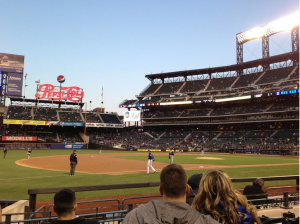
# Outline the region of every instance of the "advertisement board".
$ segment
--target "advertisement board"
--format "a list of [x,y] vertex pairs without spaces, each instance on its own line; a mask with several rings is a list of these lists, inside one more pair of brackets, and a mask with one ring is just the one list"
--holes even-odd
[[22,96],[23,78],[23,74],[13,73],[8,73],[7,90],[6,94],[10,96]]
[[72,126],[75,127],[73,126],[82,127],[84,126],[84,123],[82,122],[67,122],[51,121],[46,121],[46,123],[45,121],[46,125],[61,126]]
[[3,119],[3,124],[9,124],[22,125],[20,124],[25,125],[45,125],[46,123],[46,121],[42,121],[30,120],[19,120],[7,119]]
[[85,144],[51,144],[50,147],[52,149],[83,149],[85,148],[84,145]]
[[139,111],[125,111],[124,114],[124,122],[131,121],[140,121],[141,119],[141,112]]
[[41,84],[43,85],[39,85],[37,92],[35,95],[35,98],[39,98],[40,100],[45,99],[51,100],[52,101],[56,101],[65,100],[73,102],[82,102],[82,100],[84,96],[84,92],[82,88],[75,86],[67,87],[55,86],[51,84]]
[[115,128],[122,128],[125,126],[122,124],[116,124],[100,123],[86,123],[86,127],[100,127]]
[[2,136],[2,141],[37,141],[37,136]]
[[25,57],[21,55],[8,54],[4,53],[0,53],[0,70],[2,70],[4,72],[8,72],[21,73],[23,74],[24,63],[24,59]]

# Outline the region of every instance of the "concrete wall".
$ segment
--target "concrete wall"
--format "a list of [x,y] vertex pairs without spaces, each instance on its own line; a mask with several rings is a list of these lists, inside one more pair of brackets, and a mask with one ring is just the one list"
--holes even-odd
[[[13,204],[2,209],[2,222],[5,222],[5,214],[22,213],[26,212],[25,211],[25,207],[28,207],[29,205],[29,201],[27,200],[21,200]],[[24,218],[24,214],[22,215],[12,215],[11,218],[12,221],[17,220],[23,220]]]

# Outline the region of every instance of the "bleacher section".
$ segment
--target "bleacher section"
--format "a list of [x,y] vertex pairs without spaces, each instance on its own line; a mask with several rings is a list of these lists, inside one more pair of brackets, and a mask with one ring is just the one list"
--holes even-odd
[[121,123],[116,114],[100,114],[101,117],[104,123],[115,124],[121,124]]
[[85,114],[86,114],[86,121],[92,123],[102,123],[101,121],[98,113],[86,113],[82,113],[82,114],[85,120]]
[[187,93],[197,92],[201,90],[204,90],[209,80],[207,78],[207,80],[191,81],[187,81],[185,86],[182,88],[180,92],[189,92]]
[[167,83],[163,84],[163,86],[155,93],[158,94],[162,94],[173,93],[177,92],[182,85],[184,83],[180,82],[178,83]]
[[233,87],[234,88],[247,87],[249,85],[253,84],[256,79],[263,73],[260,72],[258,73],[249,74],[245,75],[241,75],[238,80]]
[[218,90],[225,90],[225,89],[230,87],[233,82],[234,82],[237,77],[229,77],[227,78],[216,78],[212,79],[210,85],[208,87],[207,91]]
[[32,118],[31,113],[32,107],[14,106],[9,106],[8,108],[7,115],[7,119],[25,120],[31,120]]
[[59,113],[60,121],[75,122],[83,122],[82,118],[80,113],[73,111],[66,112],[62,112],[60,111]]
[[193,117],[200,116],[205,116],[209,113],[210,109],[196,109],[192,110],[184,110],[182,114],[181,113],[180,117],[191,117],[189,116]]
[[280,69],[276,69],[267,71],[263,76],[256,84],[259,85],[264,84],[273,83],[285,78],[289,75],[292,70],[292,68],[284,68]]
[[78,132],[71,132],[67,131],[69,132],[60,132],[58,133],[59,137],[59,142],[68,143],[72,143],[83,142],[83,140],[80,136]]
[[37,107],[39,108],[34,108],[34,120],[49,121],[58,121],[57,114],[57,109],[51,108],[47,108]]
[[160,85],[161,84],[152,84],[154,85],[150,85],[145,91],[140,94],[140,95],[144,96],[149,94],[153,94],[157,89]]

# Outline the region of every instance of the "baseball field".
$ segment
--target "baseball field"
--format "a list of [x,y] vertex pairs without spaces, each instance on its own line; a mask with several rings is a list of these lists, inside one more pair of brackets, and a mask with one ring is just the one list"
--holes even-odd
[[[98,150],[77,150],[78,164],[76,168],[76,176],[69,176],[69,156],[73,150],[33,150],[29,161],[25,150],[9,150],[5,158],[1,158],[0,175],[0,199],[29,199],[28,188],[46,188],[63,187],[95,185],[146,182],[155,182],[159,181],[159,173],[169,162],[168,153],[164,152],[154,152],[155,160],[152,165],[157,169],[157,173],[146,174],[147,158],[147,152],[102,151],[100,155]],[[181,164],[186,170],[189,177],[195,173],[203,173],[207,170],[212,169],[221,169],[227,172],[230,177],[234,178],[255,177],[276,176],[299,175],[299,157],[228,154],[213,154],[206,153],[204,157],[201,157],[200,153],[176,153],[174,159],[174,163]],[[78,199],[108,197],[112,196],[141,194],[152,193],[158,193],[157,187],[152,188],[98,191],[83,192],[76,194]],[[295,181],[278,181],[266,182],[266,186],[273,186],[295,184]],[[52,201],[53,195],[38,195],[37,201]],[[249,183],[236,183],[235,187],[242,188]]]

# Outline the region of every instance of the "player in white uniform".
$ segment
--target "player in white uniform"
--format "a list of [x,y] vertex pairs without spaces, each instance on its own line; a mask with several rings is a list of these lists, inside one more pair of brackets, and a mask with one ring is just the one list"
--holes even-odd
[[156,171],[154,167],[152,165],[152,161],[155,161],[154,157],[150,150],[147,151],[149,152],[148,156],[147,171],[146,175],[147,174],[149,173],[149,168],[151,168],[154,172],[155,174],[156,172]]

